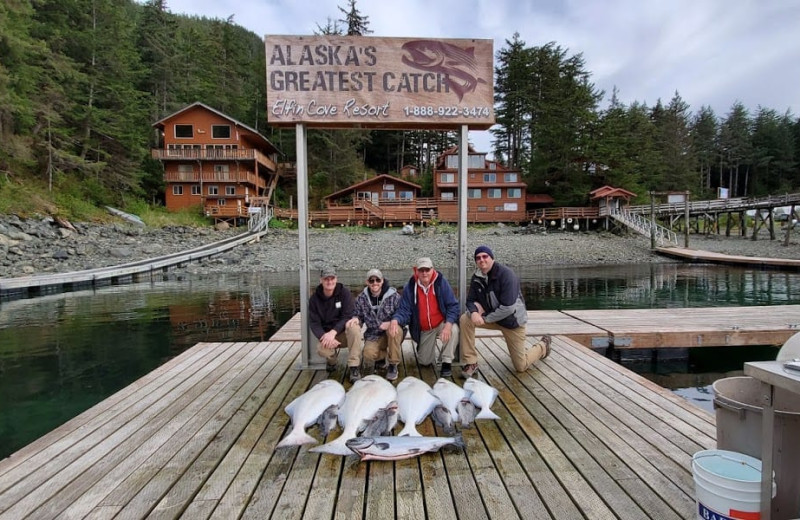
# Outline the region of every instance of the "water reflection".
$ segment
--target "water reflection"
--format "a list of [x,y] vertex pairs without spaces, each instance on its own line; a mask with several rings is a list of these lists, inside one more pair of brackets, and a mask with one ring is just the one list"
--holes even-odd
[[[198,342],[259,341],[269,338],[301,308],[296,274],[244,273],[101,288],[0,303],[0,458],[6,456],[102,400]],[[800,274],[681,264],[636,265],[588,267],[519,267],[528,309],[597,309],[800,304]],[[732,358],[727,354],[711,356],[711,363],[692,363],[670,367],[663,359],[641,371],[663,386],[675,387],[668,378],[690,375],[688,388],[701,389],[732,369],[716,366],[714,362]],[[355,292],[363,287],[363,272],[340,272],[340,279]],[[401,286],[409,276],[409,271],[384,271],[385,276],[396,286]],[[745,348],[743,356],[757,356],[737,361],[739,369],[745,360],[766,359],[767,353]],[[455,285],[455,272],[445,272]]]

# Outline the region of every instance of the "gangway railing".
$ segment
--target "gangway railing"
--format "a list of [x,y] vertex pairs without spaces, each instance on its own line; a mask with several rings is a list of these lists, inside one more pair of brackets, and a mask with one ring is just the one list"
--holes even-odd
[[678,241],[677,234],[673,231],[666,228],[652,221],[641,214],[631,212],[626,209],[621,209],[610,214],[611,218],[623,224],[629,228],[648,238],[654,237],[656,242],[659,246],[678,246]]
[[248,229],[249,232],[259,232],[268,230],[268,224],[273,215],[272,208],[261,206],[251,207],[247,209],[249,210]]

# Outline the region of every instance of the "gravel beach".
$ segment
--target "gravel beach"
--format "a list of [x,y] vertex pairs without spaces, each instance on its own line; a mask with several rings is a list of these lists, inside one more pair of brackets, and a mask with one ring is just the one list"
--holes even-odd
[[[61,228],[49,219],[23,219],[7,216],[0,218],[0,277],[6,278],[50,273],[75,271],[151,258],[200,246],[244,232],[243,228],[223,230],[174,227],[161,229],[139,228],[124,224],[104,225],[85,223],[74,224],[74,231]],[[468,229],[467,251],[469,255],[480,244],[490,245],[498,261],[513,266],[552,265],[601,265],[676,261],[650,252],[650,239],[631,233],[621,235],[605,231],[568,231],[498,225]],[[377,267],[384,269],[409,269],[417,257],[430,256],[438,267],[457,267],[458,233],[454,226],[418,230],[407,236],[398,228],[372,230],[335,228],[309,230],[309,267],[313,270],[323,265],[331,265],[342,271],[357,271]],[[295,230],[274,229],[259,241],[243,245],[223,254],[173,270],[178,274],[194,274],[252,272],[290,272],[299,270],[299,233]],[[776,230],[776,240],[771,240],[764,229],[755,241],[748,237],[716,235],[690,235],[689,248],[736,255],[800,259],[800,230],[792,230],[789,247],[783,245],[785,229]]]

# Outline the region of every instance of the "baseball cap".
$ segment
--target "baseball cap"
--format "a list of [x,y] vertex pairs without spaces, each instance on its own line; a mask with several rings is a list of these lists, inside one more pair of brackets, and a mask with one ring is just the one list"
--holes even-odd
[[378,269],[371,269],[367,274],[367,279],[374,277],[376,277],[382,280],[383,280],[383,276],[380,270]]
[[428,257],[422,257],[416,260],[416,268],[433,268],[433,264],[431,259]]
[[336,272],[334,268],[330,266],[329,266],[322,268],[320,272],[320,278],[332,277],[336,277]]

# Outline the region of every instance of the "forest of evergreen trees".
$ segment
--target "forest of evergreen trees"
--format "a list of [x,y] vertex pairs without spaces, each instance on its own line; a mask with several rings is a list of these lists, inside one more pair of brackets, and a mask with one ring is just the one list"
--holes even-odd
[[[164,0],[14,0],[0,3],[0,187],[10,182],[41,182],[52,190],[77,193],[96,204],[122,204],[133,197],[155,203],[164,196],[161,165],[149,158],[149,149],[156,145],[152,123],[199,100],[262,132],[283,152],[285,161],[294,161],[294,131],[269,128],[266,113],[264,37],[246,30],[233,21],[173,15]],[[598,92],[581,54],[571,55],[556,43],[530,47],[515,34],[496,52],[495,77],[496,127],[492,129],[495,158],[522,171],[531,192],[552,194],[559,205],[583,205],[590,190],[608,183],[645,196],[649,190],[690,190],[694,199],[713,197],[717,187],[729,187],[731,196],[756,196],[794,191],[800,187],[800,118],[765,106],[750,109],[733,100],[728,114],[718,115],[706,106],[693,113],[678,92],[665,104],[620,103],[617,92]],[[407,163],[429,173],[437,154],[456,143],[454,133],[426,131],[309,131],[309,165],[312,196],[316,199],[376,173],[395,173]],[[350,1],[317,26],[320,33],[370,35],[368,17],[358,11],[355,0]]]

